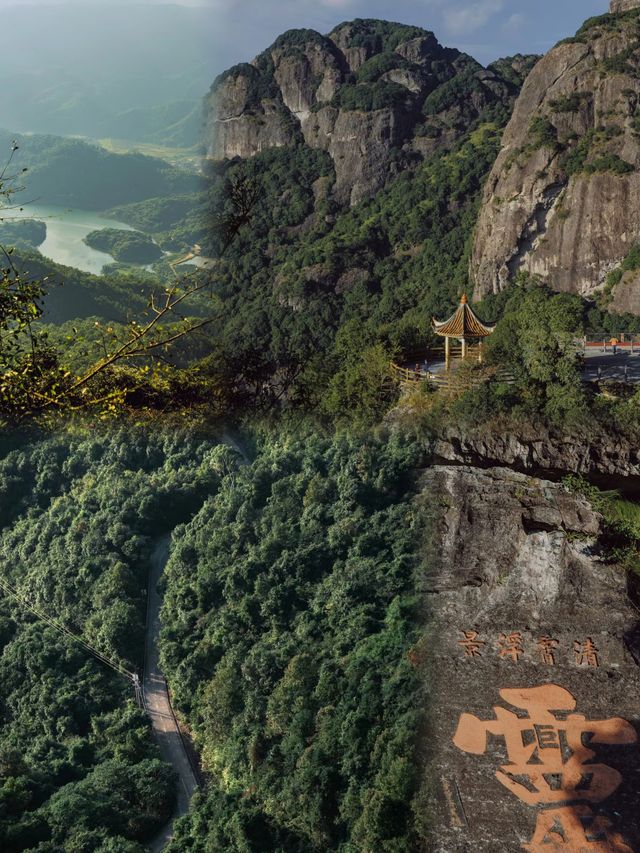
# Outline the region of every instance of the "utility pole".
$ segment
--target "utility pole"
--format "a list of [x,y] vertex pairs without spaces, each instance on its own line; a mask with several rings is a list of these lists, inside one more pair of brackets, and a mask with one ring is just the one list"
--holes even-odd
[[144,697],[143,690],[140,680],[139,675],[135,672],[132,676],[132,681],[134,688],[136,699],[137,704],[140,709],[145,709]]

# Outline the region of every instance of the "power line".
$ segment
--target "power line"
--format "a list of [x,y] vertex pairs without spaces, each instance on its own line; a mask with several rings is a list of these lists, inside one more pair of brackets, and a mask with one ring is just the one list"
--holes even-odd
[[71,639],[100,661],[131,681],[134,687],[137,701],[140,707],[144,707],[144,698],[138,674],[127,669],[120,663],[112,660],[92,646],[81,637],[62,624],[51,618],[5,581],[0,578],[0,588],[11,596],[21,605],[49,626]]

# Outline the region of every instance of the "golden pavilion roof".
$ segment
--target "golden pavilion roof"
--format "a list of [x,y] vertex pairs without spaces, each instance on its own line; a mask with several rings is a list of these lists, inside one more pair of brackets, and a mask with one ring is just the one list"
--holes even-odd
[[487,325],[481,322],[469,305],[467,296],[463,295],[457,310],[448,320],[440,322],[434,318],[433,323],[435,333],[443,337],[464,338],[483,338],[492,334],[497,325]]

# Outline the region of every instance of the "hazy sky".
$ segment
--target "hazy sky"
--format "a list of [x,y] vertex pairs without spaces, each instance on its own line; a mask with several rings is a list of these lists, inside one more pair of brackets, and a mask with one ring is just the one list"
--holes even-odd
[[208,4],[216,15],[221,41],[218,48],[225,67],[233,61],[250,58],[270,44],[278,34],[289,28],[308,27],[327,33],[339,22],[356,17],[378,17],[418,25],[434,31],[442,43],[466,51],[483,63],[517,52],[542,53],[562,38],[574,33],[586,18],[608,11],[608,0],[475,0],[209,0]]
[[[607,12],[609,0],[470,0],[179,0],[178,5],[205,6],[211,9],[213,37],[208,60],[219,71],[236,62],[250,59],[273,42],[277,35],[289,28],[307,27],[328,33],[338,22],[356,17],[378,17],[421,26],[434,31],[443,44],[464,50],[485,64],[498,57],[519,52],[542,53],[560,39],[574,32],[586,17]],[[83,0],[81,6],[96,5],[123,6],[123,0]],[[20,0],[19,6],[63,3],[68,5],[71,0]],[[172,5],[156,0],[141,0],[146,5]],[[15,0],[0,0],[0,8],[16,5]]]

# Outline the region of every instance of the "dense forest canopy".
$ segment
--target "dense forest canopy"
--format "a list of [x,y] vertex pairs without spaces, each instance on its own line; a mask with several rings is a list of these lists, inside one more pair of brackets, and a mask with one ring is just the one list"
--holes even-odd
[[[60,432],[53,436],[10,437],[5,434],[0,455],[0,557],[3,578],[40,609],[108,656],[139,672],[142,662],[148,564],[153,541],[181,520],[186,522],[216,488],[225,467],[225,451],[213,440],[197,440],[184,434],[112,429],[100,435],[83,432]],[[0,677],[3,687],[0,708],[0,846],[9,853],[79,850],[141,853],[143,845],[168,819],[173,803],[173,773],[160,759],[150,738],[149,723],[135,705],[131,685],[70,640],[36,618],[4,593],[0,599]]]
[[[163,654],[178,706],[193,725],[212,783],[194,816],[184,822],[174,843],[175,850],[203,850],[202,828],[220,849],[241,851],[261,837],[259,849],[322,850],[350,843],[382,850],[413,849],[424,830],[411,802],[421,791],[413,757],[420,721],[420,635],[413,581],[430,507],[416,504],[415,470],[423,458],[419,442],[399,436],[320,438],[312,434],[277,441],[268,433],[255,436],[254,460],[244,464],[230,447],[186,434],[123,428],[92,437],[82,431],[5,442],[0,466],[3,579],[107,656],[138,670],[141,662],[145,577],[154,540],[173,529],[173,551],[165,583]],[[76,849],[136,851],[169,813],[172,775],[159,761],[127,682],[5,596],[0,603],[0,666],[5,686],[0,723],[0,836],[7,851]],[[311,689],[316,697],[312,708],[305,697]]]
[[191,722],[212,784],[192,817],[184,819],[170,851],[230,851],[418,850],[425,840],[418,800],[421,784],[413,755],[422,723],[423,689],[420,672],[420,606],[414,590],[423,538],[426,546],[430,506],[416,503],[415,469],[423,459],[420,444],[399,436],[323,438],[312,435],[259,441],[256,459],[228,479],[189,524],[175,531],[172,555],[167,569],[162,641],[164,665],[174,687],[176,703]]

